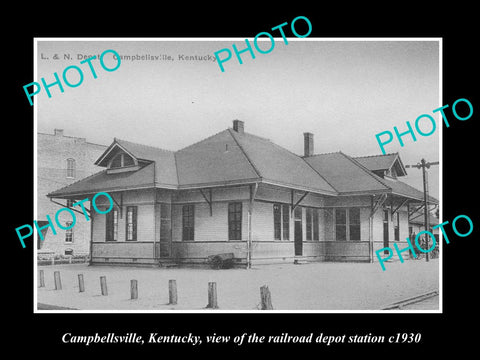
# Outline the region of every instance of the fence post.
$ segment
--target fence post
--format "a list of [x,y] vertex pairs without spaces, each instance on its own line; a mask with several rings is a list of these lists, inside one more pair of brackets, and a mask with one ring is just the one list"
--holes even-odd
[[271,301],[271,295],[268,286],[264,285],[261,288],[260,286],[261,304],[261,310],[273,310],[273,307]]
[[61,290],[62,288],[61,280],[60,276],[60,272],[58,271],[54,271],[54,276],[55,290]]
[[106,279],[106,276],[100,276],[101,294],[105,296],[107,296],[108,295]]
[[40,281],[39,287],[45,287],[44,272],[44,270],[39,270],[39,283]]
[[79,292],[83,292],[85,291],[84,282],[83,274],[78,274],[79,291]]
[[176,280],[169,280],[169,305],[176,305],[177,303],[177,291]]
[[209,282],[208,285],[208,303],[207,308],[217,309],[218,307],[217,298],[216,283],[214,282]]
[[131,300],[138,299],[138,285],[137,280],[133,280],[132,278],[131,283]]

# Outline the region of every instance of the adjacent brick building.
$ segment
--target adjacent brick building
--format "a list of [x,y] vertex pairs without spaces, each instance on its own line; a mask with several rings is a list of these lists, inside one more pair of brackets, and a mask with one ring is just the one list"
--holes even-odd
[[[40,225],[46,224],[47,214],[54,221],[55,214],[62,206],[53,202],[46,196],[50,192],[61,187],[69,185],[99,170],[93,163],[105,150],[107,146],[87,142],[85,138],[65,136],[62,129],[55,129],[53,134],[37,133],[37,220]],[[70,230],[62,230],[56,227],[57,235],[53,234],[49,227],[43,231],[45,240],[41,241],[38,235],[37,247],[39,254],[44,253],[59,255],[80,255],[89,253],[91,231],[89,222],[81,216],[76,216],[77,224]],[[61,222],[65,223],[72,220],[67,213],[60,216]],[[67,205],[67,201],[62,201],[63,206]]]

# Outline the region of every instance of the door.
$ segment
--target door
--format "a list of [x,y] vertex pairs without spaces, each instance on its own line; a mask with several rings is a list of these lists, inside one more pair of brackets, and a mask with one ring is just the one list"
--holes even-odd
[[[387,248],[389,247],[389,232],[388,219],[388,215],[389,211],[388,210],[384,210],[383,229],[383,242],[384,248]],[[389,250],[387,249],[385,251],[384,249],[384,254],[388,254],[389,252]]]
[[303,249],[302,228],[302,208],[300,207],[296,207],[294,213],[294,238],[295,256],[302,256],[303,254]]

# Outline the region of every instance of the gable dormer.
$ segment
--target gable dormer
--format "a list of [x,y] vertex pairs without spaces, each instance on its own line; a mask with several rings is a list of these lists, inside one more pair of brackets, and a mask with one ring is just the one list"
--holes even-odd
[[123,146],[115,139],[114,141],[99,158],[95,163],[95,165],[106,167],[108,173],[118,173],[122,172],[135,171],[141,168],[141,166],[148,162],[143,161],[136,158],[128,149]]
[[407,175],[406,170],[400,158],[398,153],[391,153],[393,154],[377,155],[372,156],[356,157],[355,160],[356,160],[368,169],[377,175],[383,178],[388,177],[386,178],[395,179],[398,177]]

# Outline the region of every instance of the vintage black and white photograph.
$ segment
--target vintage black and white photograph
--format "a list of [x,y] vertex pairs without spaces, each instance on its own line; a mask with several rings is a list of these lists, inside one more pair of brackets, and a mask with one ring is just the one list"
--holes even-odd
[[[276,34],[274,42],[265,36],[257,38],[185,38],[35,38],[35,77],[40,89],[33,99],[35,122],[35,209],[34,274],[35,312],[267,312],[423,312],[442,313],[442,241],[442,136],[443,118],[437,109],[442,107],[442,38],[288,38],[288,43]],[[469,113],[467,103],[458,103],[459,117]]]

